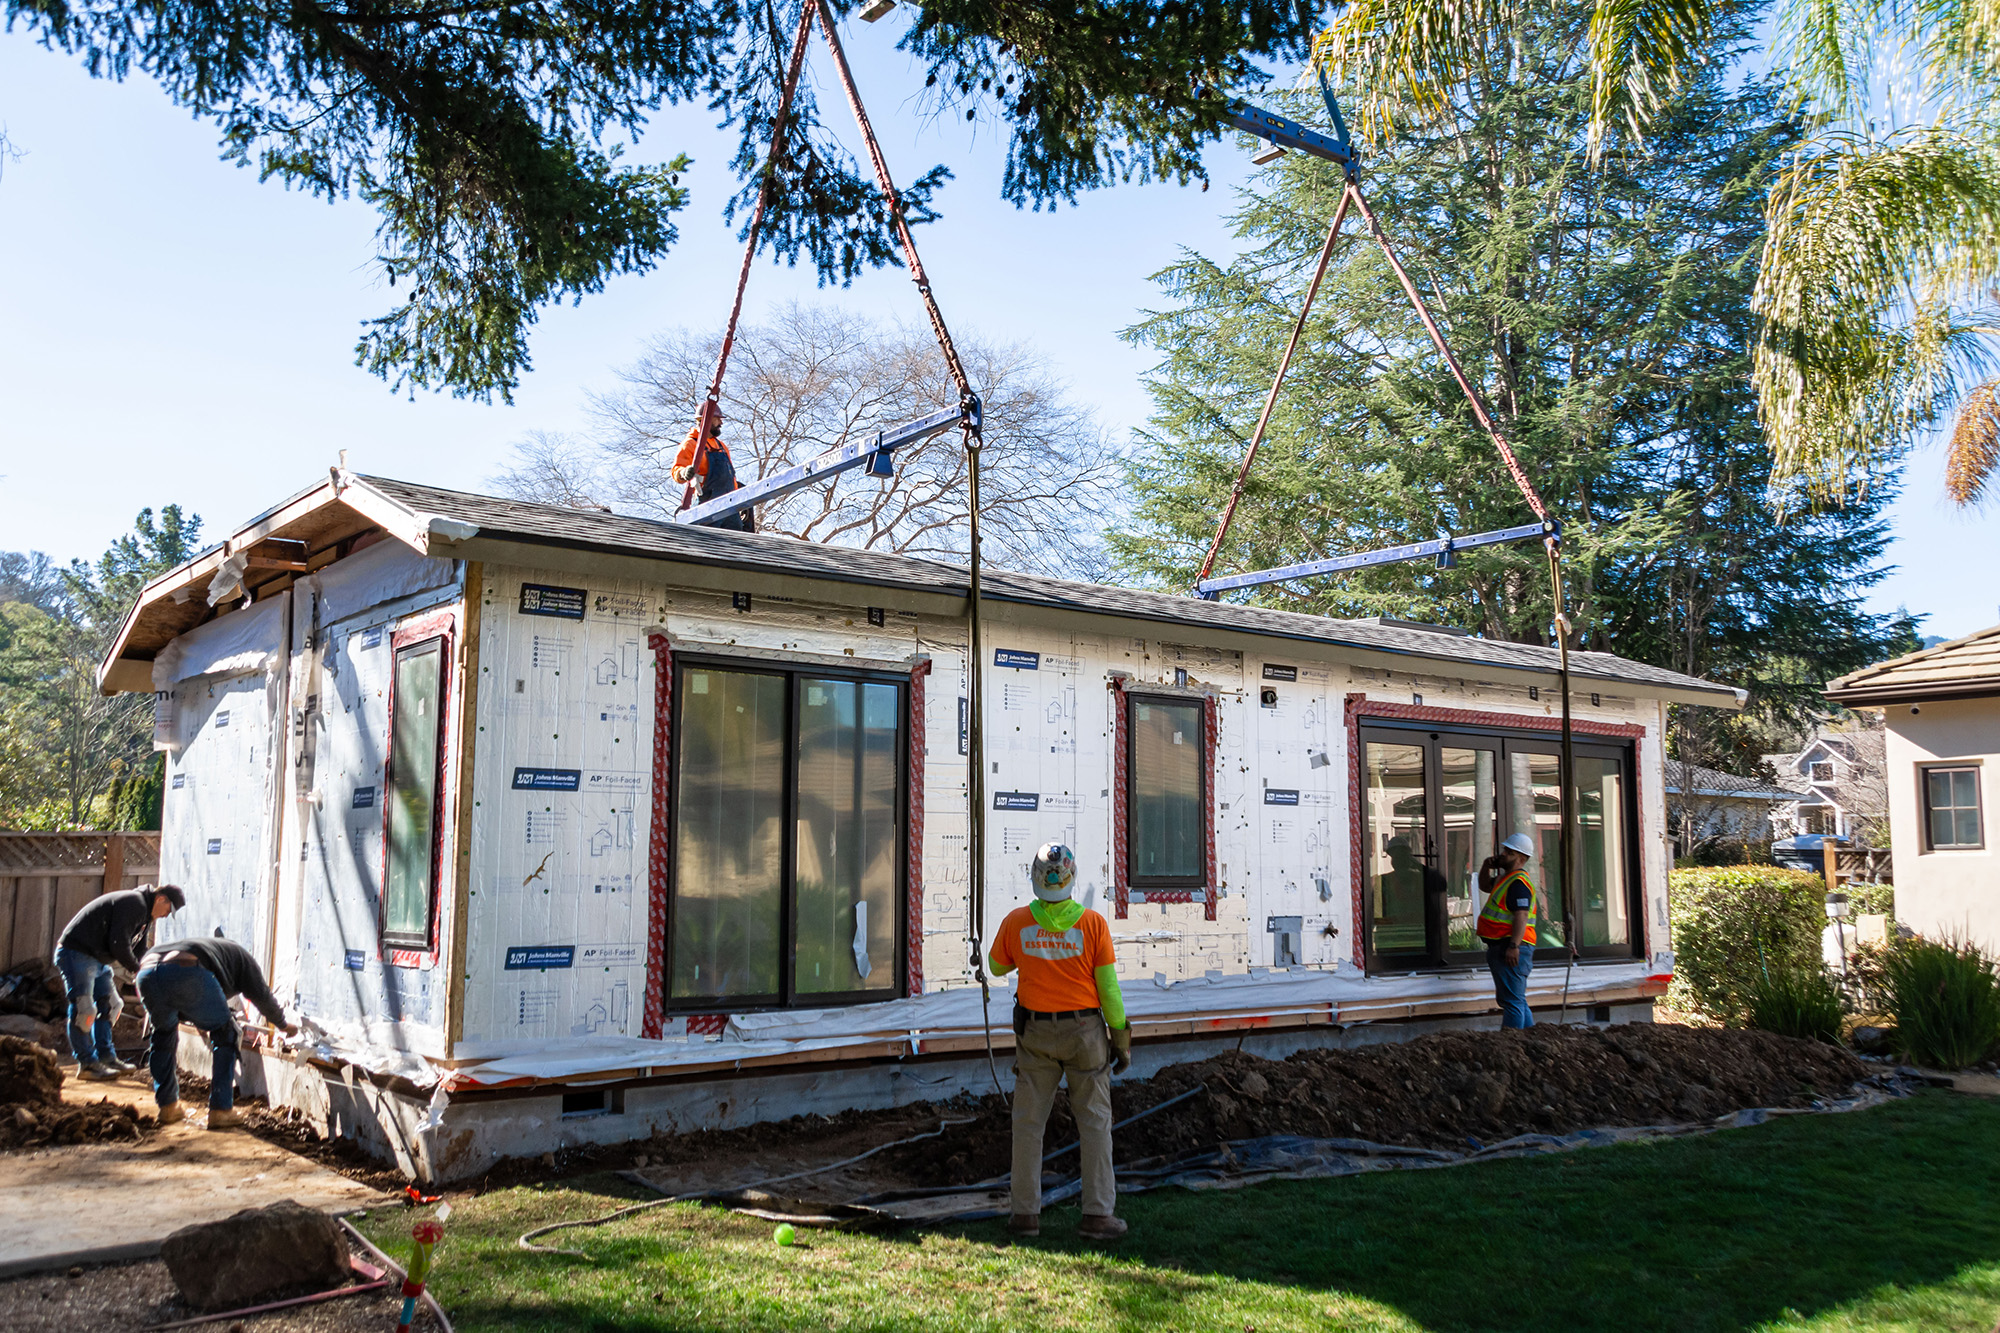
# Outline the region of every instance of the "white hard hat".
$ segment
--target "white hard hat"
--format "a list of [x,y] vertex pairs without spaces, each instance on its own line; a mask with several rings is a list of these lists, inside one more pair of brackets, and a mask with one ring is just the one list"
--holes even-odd
[[1065,845],[1058,843],[1045,844],[1038,852],[1031,867],[1032,887],[1037,897],[1047,902],[1059,902],[1069,898],[1075,874],[1075,864],[1073,854]]
[[1536,853],[1535,845],[1529,835],[1520,832],[1516,832],[1505,839],[1502,844],[1503,849],[1512,851],[1532,859]]

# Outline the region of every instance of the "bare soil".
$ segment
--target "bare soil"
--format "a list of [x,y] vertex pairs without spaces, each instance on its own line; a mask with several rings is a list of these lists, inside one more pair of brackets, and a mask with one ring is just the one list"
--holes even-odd
[[[1841,1048],[1752,1031],[1637,1023],[1599,1029],[1544,1026],[1521,1032],[1463,1031],[1364,1048],[1307,1050],[1275,1062],[1239,1052],[1166,1069],[1152,1079],[1114,1085],[1114,1114],[1119,1121],[1192,1090],[1187,1101],[1117,1131],[1114,1156],[1121,1162],[1176,1155],[1231,1140],[1280,1134],[1361,1139],[1379,1143],[1462,1150],[1533,1132],[1558,1134],[1596,1127],[1697,1122],[1750,1107],[1798,1107],[1843,1095],[1874,1071]],[[553,1164],[533,1158],[503,1162],[479,1184],[483,1188],[609,1169],[638,1169],[659,1187],[675,1192],[734,1188],[847,1158],[964,1118],[971,1121],[846,1169],[782,1185],[787,1196],[823,1201],[855,1197],[869,1189],[970,1184],[992,1179],[1010,1169],[1010,1102],[989,1094],[882,1111],[801,1117],[728,1131],[665,1135],[632,1143],[567,1151]],[[1049,1150],[1075,1141],[1075,1126],[1060,1096],[1044,1137]]]

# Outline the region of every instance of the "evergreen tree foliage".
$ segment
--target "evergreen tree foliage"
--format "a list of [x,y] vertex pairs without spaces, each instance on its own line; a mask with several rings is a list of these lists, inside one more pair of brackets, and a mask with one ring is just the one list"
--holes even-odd
[[63,570],[41,553],[0,553],[0,828],[158,827],[160,764],[151,751],[151,700],[143,695],[104,696],[98,692],[95,673],[143,583],[199,553],[200,518],[170,504],[158,512],[142,509],[131,532],[117,539],[96,562],[74,561]]
[[[769,135],[800,9],[799,1],[430,3],[425,0],[307,0],[277,5],[238,0],[0,0],[4,25],[80,58],[92,75],[122,79],[136,69],[155,78],[176,102],[219,127],[225,157],[324,198],[359,196],[381,216],[379,263],[404,302],[363,329],[356,360],[395,385],[506,398],[529,362],[525,336],[542,305],[598,291],[612,275],[648,271],[675,239],[685,155],[659,165],[624,165],[619,151],[661,105],[704,102],[741,133],[733,218],[772,174],[766,241],[775,258],[809,257],[822,281],[848,281],[865,266],[899,263],[887,206],[870,172],[828,134],[810,81],[802,81],[784,154],[768,156]],[[1259,81],[1258,58],[1302,59],[1309,46],[1318,8],[1302,1],[1059,0],[1031,5],[945,0],[897,11],[911,17],[901,45],[926,67],[933,109],[999,122],[1011,135],[1003,197],[1039,207],[1121,179],[1204,179],[1199,152],[1222,131],[1222,92]],[[899,187],[913,221],[933,217],[932,194],[948,175],[940,166]]]
[[[1585,14],[1526,20],[1514,43],[1453,89],[1447,112],[1363,163],[1363,183],[1374,211],[1565,532],[1567,590],[1578,646],[1756,687],[1767,709],[1794,718],[1816,703],[1819,682],[1902,649],[1910,623],[1865,613],[1859,595],[1885,573],[1887,483],[1842,510],[1814,512],[1771,487],[1771,467],[1748,378],[1764,193],[1778,161],[1802,133],[1774,87],[1732,70],[1743,27],[1721,33],[1702,74],[1659,111],[1644,149],[1611,145],[1592,168]],[[1428,339],[1376,244],[1352,220],[1339,244],[1216,572],[1269,568],[1351,551],[1517,525],[1534,518]],[[1245,191],[1235,222],[1247,250],[1227,266],[1191,253],[1158,277],[1172,302],[1127,332],[1163,355],[1150,383],[1156,408],[1130,472],[1135,518],[1113,543],[1126,575],[1186,589],[1204,554],[1302,297],[1342,184],[1332,165],[1292,153]],[[1538,544],[1465,551],[1450,571],[1415,562],[1256,591],[1260,603],[1338,616],[1387,615],[1460,626],[1490,637],[1548,643],[1552,610],[1547,565]],[[1309,123],[1328,119],[1319,98],[1294,98],[1291,112]]]

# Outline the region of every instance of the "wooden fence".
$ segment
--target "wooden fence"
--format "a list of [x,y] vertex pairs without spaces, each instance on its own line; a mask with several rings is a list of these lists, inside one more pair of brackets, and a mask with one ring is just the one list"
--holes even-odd
[[82,905],[102,893],[152,882],[158,871],[160,837],[159,833],[0,833],[0,959],[5,970],[36,957],[50,958],[59,934]]

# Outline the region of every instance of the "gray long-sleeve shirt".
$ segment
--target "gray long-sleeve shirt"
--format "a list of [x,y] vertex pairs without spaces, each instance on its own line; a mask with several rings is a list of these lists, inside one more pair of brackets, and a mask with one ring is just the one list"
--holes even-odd
[[66,926],[58,942],[59,947],[88,955],[103,963],[116,963],[136,973],[140,964],[135,949],[150,926],[156,891],[149,888],[113,892],[101,895],[84,906]]
[[157,963],[167,955],[178,952],[192,955],[219,981],[226,999],[245,995],[275,1026],[284,1027],[286,1022],[283,1010],[272,994],[257,961],[244,946],[225,938],[210,937],[189,939],[157,945],[146,954],[144,962],[148,965]]

